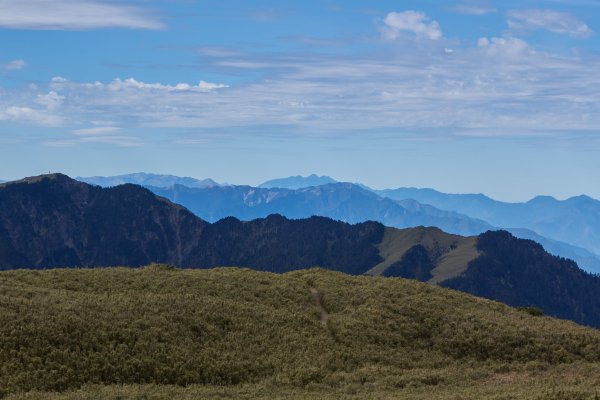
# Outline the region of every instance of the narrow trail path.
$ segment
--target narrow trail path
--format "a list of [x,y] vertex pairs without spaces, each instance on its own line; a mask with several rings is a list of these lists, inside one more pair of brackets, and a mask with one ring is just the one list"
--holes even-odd
[[330,331],[328,325],[329,315],[323,305],[321,295],[316,288],[310,288],[310,291],[314,301],[320,311],[320,322],[324,329],[326,329],[330,334]]

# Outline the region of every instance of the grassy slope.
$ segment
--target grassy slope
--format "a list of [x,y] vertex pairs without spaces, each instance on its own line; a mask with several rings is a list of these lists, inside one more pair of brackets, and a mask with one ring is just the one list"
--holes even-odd
[[449,234],[436,228],[426,227],[417,227],[399,230],[394,228],[385,228],[385,232],[382,240],[378,247],[380,255],[384,260],[368,271],[368,275],[380,275],[394,263],[400,261],[405,253],[415,245],[423,245],[434,260],[436,268],[432,272],[433,277],[429,283],[438,283],[446,279],[460,275],[467,267],[469,262],[478,257],[479,253],[475,247],[477,238]]
[[[135,269],[13,271],[0,273],[0,390],[11,399],[148,398],[274,398],[388,398],[593,399],[600,384],[600,331],[544,317],[534,317],[503,305],[418,282],[374,277],[352,277],[319,269],[277,275],[237,269],[195,270],[174,270],[162,267]],[[322,312],[311,289],[316,289],[328,317],[325,328],[322,324]]]
[[437,284],[445,280],[462,274],[467,268],[470,262],[477,258],[480,254],[476,247],[477,237],[467,237],[465,238],[461,238],[456,247],[441,256],[436,263],[436,268],[432,270],[433,278],[427,282]]

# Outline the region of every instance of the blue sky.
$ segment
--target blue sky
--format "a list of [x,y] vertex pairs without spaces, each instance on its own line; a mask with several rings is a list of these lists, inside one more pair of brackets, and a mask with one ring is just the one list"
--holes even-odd
[[0,179],[11,179],[53,171],[77,176],[108,175],[141,171],[177,174],[252,185],[274,177],[309,173],[328,174],[340,180],[359,181],[374,187],[428,186],[450,192],[482,192],[500,199],[518,201],[543,193],[561,198],[584,193],[600,199],[600,4],[596,1],[264,1],[139,0],[133,1],[81,0],[0,0]]

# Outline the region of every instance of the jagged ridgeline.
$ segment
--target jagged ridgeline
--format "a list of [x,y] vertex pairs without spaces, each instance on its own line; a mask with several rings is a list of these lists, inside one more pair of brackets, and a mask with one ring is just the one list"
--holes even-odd
[[277,274],[232,268],[205,270],[176,269],[162,266],[139,268],[62,269],[38,271],[8,271],[0,272],[0,395],[15,399],[221,398],[360,399],[595,399],[600,377],[600,331],[514,309],[508,306],[417,281],[379,277],[356,277],[320,269]]
[[29,268],[123,266],[137,267],[156,262],[191,268],[208,268],[220,266],[239,266],[265,271],[284,272],[317,266],[356,275],[365,274],[401,277],[421,280],[464,291],[517,306],[541,308],[546,314],[593,326],[600,327],[600,279],[581,271],[574,262],[549,255],[534,241],[516,239],[506,232],[488,232],[474,238],[451,235],[435,228],[393,229],[371,221],[354,225],[320,217],[292,220],[276,215],[245,222],[229,217],[211,224],[198,218],[184,208],[154,194],[140,186],[128,184],[105,189],[73,180],[64,175],[53,174],[0,185],[0,269]]

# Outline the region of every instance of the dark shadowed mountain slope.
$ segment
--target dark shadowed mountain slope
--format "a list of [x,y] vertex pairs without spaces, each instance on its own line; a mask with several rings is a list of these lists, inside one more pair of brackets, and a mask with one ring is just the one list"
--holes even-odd
[[259,185],[258,187],[263,188],[274,188],[297,189],[324,185],[332,183],[337,183],[337,181],[328,176],[317,176],[316,173],[305,177],[299,175],[285,178],[275,179],[267,181]]
[[591,273],[600,274],[600,256],[597,255],[584,248],[568,244],[564,242],[552,240],[542,236],[528,229],[514,228],[502,228],[502,230],[506,230],[518,238],[532,240],[542,245],[546,251],[551,254],[576,261],[579,267]]
[[185,209],[166,200],[139,186],[129,184],[105,189],[73,180],[64,175],[57,174],[25,179],[0,186],[0,268],[30,267],[34,268],[113,265],[138,266],[154,262],[163,262],[178,266],[206,268],[223,265],[238,265],[280,272],[319,265],[354,274],[361,274],[381,261],[376,245],[382,238],[384,227],[380,224],[370,222],[356,225],[351,225],[324,218],[314,217],[300,221],[293,221],[274,215],[266,219],[242,222],[234,218],[227,218],[210,225]]
[[321,217],[311,217],[307,219],[291,220],[279,215],[271,215],[266,218],[243,222],[231,217],[223,219],[209,226],[204,232],[195,250],[185,262],[185,266],[208,268],[216,266],[242,266],[254,269],[281,273],[313,266],[323,266],[329,269],[356,275],[365,273],[368,269],[382,261],[377,246],[381,241],[384,233],[384,228],[380,223],[368,222],[352,225]]
[[97,185],[103,187],[111,187],[129,183],[145,186],[165,187],[169,187],[176,184],[196,188],[219,186],[219,184],[211,179],[206,179],[200,180],[189,177],[182,177],[170,175],[163,175],[147,173],[135,173],[123,175],[104,177],[105,176],[85,177],[78,177],[77,180],[87,183]]
[[198,240],[206,224],[182,207],[171,203],[138,186],[129,184],[105,189],[76,181],[62,174],[53,174],[0,185],[0,264],[1,268],[20,267],[87,266],[114,265],[140,266],[157,261],[168,261],[179,265],[186,258],[194,241]]
[[414,201],[397,202],[377,195],[356,185],[348,183],[337,183],[294,190],[273,188],[265,189],[246,186],[231,186],[204,188],[190,188],[178,185],[168,188],[148,187],[155,193],[184,206],[201,218],[211,222],[230,216],[245,220],[260,218],[276,213],[291,218],[306,218],[314,215],[323,216],[350,223],[357,223],[371,220],[380,222],[385,225],[400,228],[420,226],[435,226],[445,231],[465,235],[478,234],[492,228],[485,222],[473,219],[457,213],[438,210],[434,207],[421,205]]

